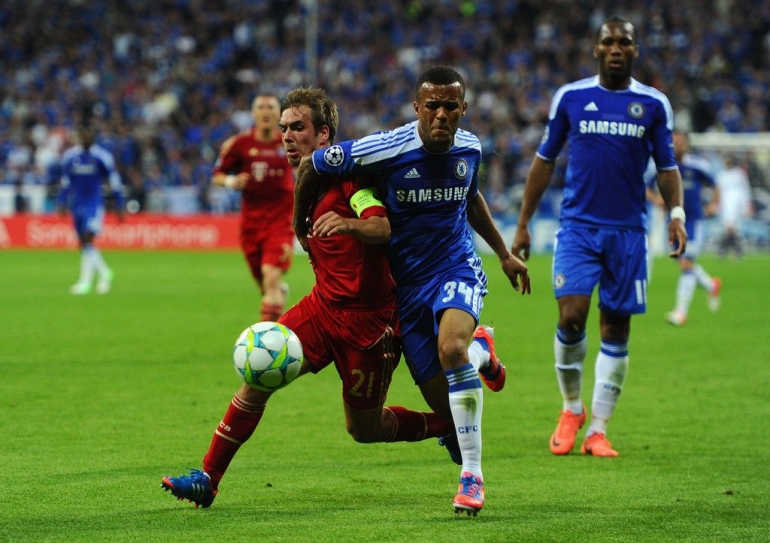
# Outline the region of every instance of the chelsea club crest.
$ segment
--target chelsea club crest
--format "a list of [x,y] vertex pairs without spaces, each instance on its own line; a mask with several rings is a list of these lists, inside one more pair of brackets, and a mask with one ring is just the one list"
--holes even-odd
[[628,114],[635,119],[639,119],[643,117],[645,113],[645,108],[641,103],[637,102],[632,102],[628,107]]
[[465,179],[468,173],[468,164],[464,159],[460,159],[455,165],[454,170],[454,174],[457,179],[461,180]]

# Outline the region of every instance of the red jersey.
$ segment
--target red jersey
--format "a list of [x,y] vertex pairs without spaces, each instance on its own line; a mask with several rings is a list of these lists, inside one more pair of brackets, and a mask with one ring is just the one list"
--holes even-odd
[[291,166],[288,162],[280,133],[276,132],[276,137],[270,142],[258,141],[254,136],[254,131],[250,130],[229,138],[224,142],[214,168],[214,173],[233,175],[240,173],[249,173],[251,177],[242,191],[241,215],[244,223],[253,222],[274,227],[284,225],[290,229],[293,210],[293,198],[294,180]]
[[[347,235],[336,235],[328,237],[314,237],[308,237],[312,265],[317,279],[315,288],[323,299],[328,303],[354,310],[361,309],[373,310],[395,303],[395,287],[387,260],[384,244],[367,244]],[[318,200],[311,211],[311,218],[313,222],[326,212],[333,211],[342,217],[351,218],[358,218],[349,201],[362,187],[355,178],[340,181],[336,180],[322,184]],[[365,208],[361,213],[360,218],[365,219],[371,216],[387,216],[386,209],[381,204]]]

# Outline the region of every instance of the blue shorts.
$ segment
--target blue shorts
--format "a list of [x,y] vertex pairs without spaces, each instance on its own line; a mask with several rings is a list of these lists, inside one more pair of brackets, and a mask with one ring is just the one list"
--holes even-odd
[[90,233],[95,235],[101,232],[104,222],[104,215],[105,211],[103,206],[78,206],[73,211],[74,227],[79,237],[86,233]]
[[644,231],[578,226],[571,225],[558,229],[555,236],[552,279],[556,298],[572,295],[591,296],[595,287],[599,284],[599,307],[604,313],[622,315],[640,314],[646,312],[647,266],[647,237]]
[[483,303],[483,298],[487,293],[487,276],[482,272],[481,261],[477,256],[472,261],[464,262],[434,278],[431,282],[420,286],[397,288],[398,307],[404,355],[413,378],[417,385],[427,382],[442,370],[438,354],[438,322],[443,311],[449,308],[456,308],[471,314],[478,324]]

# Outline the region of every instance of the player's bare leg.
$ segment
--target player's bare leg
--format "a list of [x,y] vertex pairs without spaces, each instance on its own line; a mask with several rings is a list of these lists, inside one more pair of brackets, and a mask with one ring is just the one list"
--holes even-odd
[[346,429],[353,439],[359,443],[396,442],[414,442],[442,436],[453,430],[451,421],[443,420],[434,412],[423,412],[411,410],[401,406],[388,406],[381,409],[360,410],[345,404]]
[[286,300],[286,291],[283,287],[283,270],[279,267],[267,264],[261,265],[262,281],[262,288],[263,292],[261,304],[261,320],[268,321],[277,321],[284,311]]

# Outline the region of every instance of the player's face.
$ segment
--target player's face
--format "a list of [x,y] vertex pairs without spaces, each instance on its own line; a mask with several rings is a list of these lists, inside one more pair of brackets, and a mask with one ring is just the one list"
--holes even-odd
[[277,97],[267,96],[257,96],[252,105],[252,115],[257,128],[268,128],[273,129],[277,123],[280,116],[280,105]]
[[432,152],[443,152],[449,149],[453,144],[455,134],[459,126],[460,120],[467,108],[467,104],[463,99],[463,92],[460,83],[455,83],[448,85],[437,85],[430,83],[424,83],[418,92],[418,100],[413,103],[418,119],[418,130],[425,148]]
[[92,130],[88,128],[83,127],[78,130],[78,138],[80,143],[84,149],[89,149],[94,141],[94,135]]
[[280,116],[279,127],[282,133],[283,142],[289,163],[294,167],[298,166],[302,158],[309,155],[317,149],[328,146],[329,142],[329,134],[328,127],[324,126],[317,134],[312,121],[311,112],[308,106],[304,105],[285,109]]
[[638,57],[639,52],[634,33],[634,28],[630,23],[620,22],[610,22],[601,27],[598,41],[594,47],[594,56],[599,60],[599,73],[602,86],[612,89],[626,89],[630,81],[634,59]]

